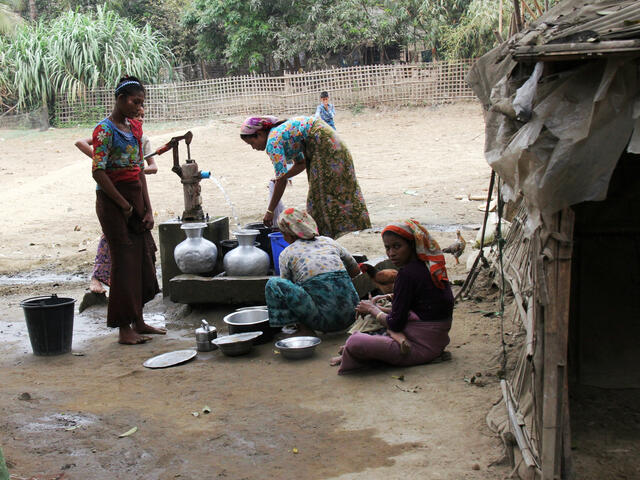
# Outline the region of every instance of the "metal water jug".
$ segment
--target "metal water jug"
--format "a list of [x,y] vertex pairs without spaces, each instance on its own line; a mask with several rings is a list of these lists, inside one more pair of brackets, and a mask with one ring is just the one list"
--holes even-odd
[[211,325],[204,319],[201,320],[201,326],[195,330],[197,350],[203,352],[214,350],[218,347],[212,343],[213,339],[217,338],[217,331],[215,326]]

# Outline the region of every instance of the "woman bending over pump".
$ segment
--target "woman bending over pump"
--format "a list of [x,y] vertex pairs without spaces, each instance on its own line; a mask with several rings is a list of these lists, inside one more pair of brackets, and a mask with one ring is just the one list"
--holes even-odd
[[371,227],[368,211],[356,177],[351,154],[334,130],[321,119],[313,117],[296,117],[281,121],[275,117],[265,116],[247,118],[241,128],[241,138],[255,150],[266,151],[272,161],[275,171],[275,186],[263,219],[265,225],[271,226],[274,216],[274,211],[285,190],[288,180],[306,169],[309,187],[307,198],[307,211],[315,219],[320,235],[336,238],[347,233]]

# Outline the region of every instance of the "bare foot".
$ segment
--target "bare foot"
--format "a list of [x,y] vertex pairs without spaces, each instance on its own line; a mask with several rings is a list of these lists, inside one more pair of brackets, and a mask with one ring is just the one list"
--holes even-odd
[[143,322],[139,322],[134,326],[134,330],[139,334],[154,334],[165,335],[168,331],[164,328],[160,328],[151,326]]
[[342,355],[344,351],[345,347],[345,345],[341,345],[343,346],[339,347],[338,352],[339,355]]
[[330,359],[329,364],[331,366],[338,366],[340,365],[342,360],[342,356],[340,354],[339,356],[333,357]]
[[403,355],[409,354],[411,348],[409,343],[406,337],[403,333],[387,330],[390,337],[397,342],[400,346],[400,350]]
[[106,290],[103,285],[97,278],[93,277],[92,276],[90,283],[90,287],[89,287],[91,292],[100,294],[106,292]]
[[119,332],[119,344],[132,345],[141,344],[151,340],[151,337],[141,335],[130,327],[126,326],[127,327],[120,327]]

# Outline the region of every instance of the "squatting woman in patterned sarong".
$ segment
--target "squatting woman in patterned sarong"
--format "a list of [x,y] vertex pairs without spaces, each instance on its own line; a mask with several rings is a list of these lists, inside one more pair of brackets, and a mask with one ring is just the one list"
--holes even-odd
[[137,114],[144,101],[145,91],[139,80],[134,77],[122,78],[115,90],[116,103],[112,113],[97,125],[93,133],[93,177],[98,185],[96,193],[96,211],[109,247],[111,258],[110,291],[107,314],[107,326],[119,329],[119,342],[125,344],[139,344],[151,339],[146,334],[165,334],[165,330],[149,326],[144,322],[142,312],[144,304],[155,296],[159,291],[154,265],[156,247],[150,232],[153,227],[154,221],[143,169],[143,157],[141,153],[142,126],[133,119]]
[[355,320],[355,309],[359,299],[350,277],[360,274],[358,264],[346,249],[330,238],[318,235],[318,230],[314,219],[306,213],[290,207],[279,216],[278,225],[285,239],[289,244],[279,256],[281,278],[271,278],[267,283],[265,293],[270,325],[275,328],[298,323],[300,334],[309,329],[325,332],[345,330]]
[[241,128],[241,138],[256,150],[266,151],[274,165],[276,184],[263,220],[266,226],[273,222],[273,213],[285,190],[288,180],[306,169],[309,186],[307,201],[307,211],[316,221],[320,235],[335,238],[350,232],[362,230],[371,226],[368,211],[356,177],[351,154],[334,130],[322,120],[314,117],[295,117],[282,121],[274,117],[247,117]]

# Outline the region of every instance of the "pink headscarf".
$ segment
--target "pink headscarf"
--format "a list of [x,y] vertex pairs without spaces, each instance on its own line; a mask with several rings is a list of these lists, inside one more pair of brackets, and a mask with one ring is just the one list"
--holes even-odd
[[251,135],[257,133],[258,131],[268,129],[280,120],[274,116],[261,116],[259,117],[248,117],[243,123],[241,127],[241,135]]

